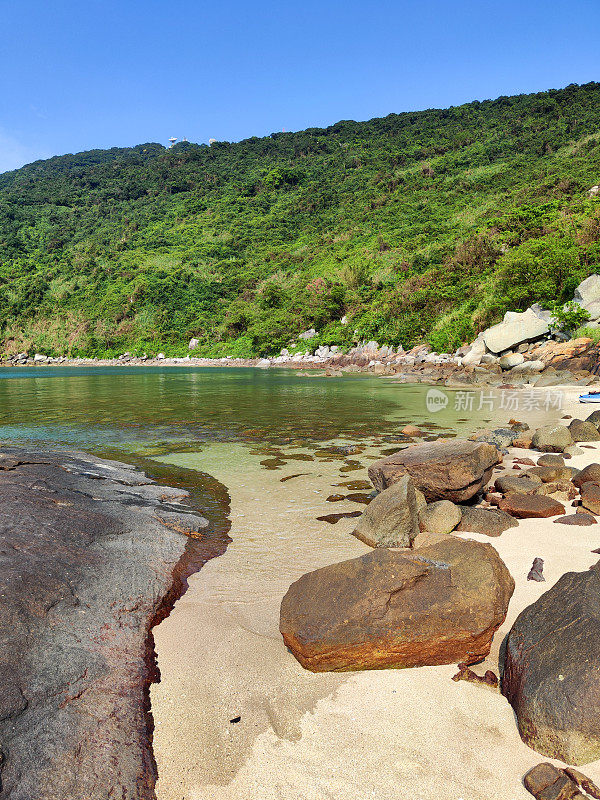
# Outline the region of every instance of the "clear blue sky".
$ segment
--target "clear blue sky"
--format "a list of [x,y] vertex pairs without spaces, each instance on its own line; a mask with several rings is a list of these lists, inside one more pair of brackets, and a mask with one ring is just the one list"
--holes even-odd
[[341,119],[364,119],[407,110],[440,107],[507,94],[536,91],[600,79],[600,0],[365,0],[250,1],[246,0],[172,0],[168,2],[129,0],[0,0],[0,171],[55,154],[183,137],[200,142],[210,138],[234,140],[275,131],[327,125]]

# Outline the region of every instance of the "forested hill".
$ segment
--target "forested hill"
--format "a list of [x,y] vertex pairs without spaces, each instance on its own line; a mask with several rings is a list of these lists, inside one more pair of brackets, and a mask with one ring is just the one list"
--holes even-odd
[[570,298],[574,287],[600,265],[600,199],[588,193],[600,180],[600,83],[536,94],[507,97],[440,110],[395,114],[365,122],[343,121],[332,126],[208,146],[183,143],[167,150],[157,143],[56,157],[0,176],[0,321],[3,352],[26,350],[52,354],[117,354],[124,350],[184,354],[191,336],[200,339],[199,354],[214,355],[273,354],[310,326],[320,333],[311,343],[350,345],[355,338],[408,346],[425,339],[438,351],[454,348],[509,309],[521,309],[532,302]]

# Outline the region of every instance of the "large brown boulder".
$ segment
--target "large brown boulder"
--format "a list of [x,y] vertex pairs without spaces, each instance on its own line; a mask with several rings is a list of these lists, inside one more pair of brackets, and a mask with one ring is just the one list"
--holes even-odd
[[458,439],[444,442],[428,442],[407,448],[395,454],[377,461],[369,467],[369,476],[375,488],[382,490],[396,482],[405,474],[410,475],[416,487],[422,491],[428,501],[446,499],[456,502],[462,502],[474,496],[489,481],[494,466],[502,460],[497,448],[491,444]]
[[511,474],[498,477],[494,484],[496,491],[505,494],[511,493],[532,494],[538,487],[542,485],[542,479],[536,475],[527,475],[523,473],[519,475]]
[[540,495],[527,495],[515,493],[508,495],[499,502],[499,508],[514,517],[521,518],[545,518],[565,514],[565,507],[558,501],[548,496]]
[[404,475],[402,479],[377,495],[369,504],[359,519],[352,534],[358,538],[366,544],[372,547],[411,547],[414,539],[419,532],[419,504],[416,491],[409,476]]
[[455,530],[459,531],[472,532],[486,535],[491,537],[495,537],[500,535],[509,528],[518,526],[518,522],[511,516],[504,511],[488,509],[483,509],[466,506],[461,506],[462,516],[460,523]]
[[584,484],[588,482],[600,484],[600,464],[596,463],[591,463],[585,467],[576,475],[572,478],[572,482],[578,487],[581,488]]
[[600,757],[600,569],[600,562],[586,572],[564,574],[554,586],[520,614],[509,633],[501,660],[502,673],[501,690],[514,708],[521,738],[531,747],[546,756],[575,764],[587,763]]
[[600,486],[597,484],[589,482],[583,484],[580,489],[581,495],[581,502],[582,506],[590,511],[594,514],[600,514]]
[[442,541],[407,553],[380,548],[361,557],[332,565],[304,575],[291,585],[281,604],[280,627],[285,643],[303,666],[313,671],[337,671],[476,662],[488,654],[494,632],[503,622],[515,583],[493,546],[448,535]]

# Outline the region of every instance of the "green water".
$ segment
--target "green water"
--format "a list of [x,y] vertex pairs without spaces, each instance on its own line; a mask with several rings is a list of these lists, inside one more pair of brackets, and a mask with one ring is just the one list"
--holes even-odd
[[442,427],[457,422],[443,414],[429,415],[424,404],[427,387],[402,385],[394,381],[354,375],[337,378],[299,376],[293,371],[234,368],[120,367],[76,368],[40,367],[0,369],[0,442],[58,444],[105,451],[112,448],[141,454],[195,446],[208,441],[238,441],[284,443],[288,440],[314,442],[342,438],[352,439],[394,433],[409,421]]

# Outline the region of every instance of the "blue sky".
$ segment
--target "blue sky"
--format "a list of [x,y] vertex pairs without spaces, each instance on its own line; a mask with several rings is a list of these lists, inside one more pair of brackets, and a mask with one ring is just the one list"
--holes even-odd
[[146,2],[135,0],[0,0],[0,171],[55,154],[183,137],[200,142],[213,138],[230,140],[333,123],[340,119],[365,119],[393,112],[459,104],[468,101],[600,80],[600,0],[477,0],[368,1],[345,0],[250,2],[246,0]]

